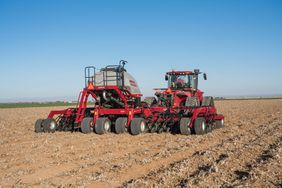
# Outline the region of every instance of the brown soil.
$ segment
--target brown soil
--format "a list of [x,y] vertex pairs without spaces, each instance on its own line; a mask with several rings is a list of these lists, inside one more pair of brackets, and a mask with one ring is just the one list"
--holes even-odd
[[66,132],[46,133],[38,134],[34,133],[34,123],[37,118],[45,118],[51,109],[61,109],[57,107],[12,109],[0,109],[0,187],[29,187],[75,187],[79,186],[94,187],[187,187],[195,186],[200,187],[277,187],[282,186],[282,100],[250,100],[248,101],[220,101],[216,103],[219,112],[226,116],[226,126],[203,136],[194,135],[186,136],[167,133],[157,134],[147,134],[132,136],[128,134],[118,135],[113,133],[105,135],[87,134]]

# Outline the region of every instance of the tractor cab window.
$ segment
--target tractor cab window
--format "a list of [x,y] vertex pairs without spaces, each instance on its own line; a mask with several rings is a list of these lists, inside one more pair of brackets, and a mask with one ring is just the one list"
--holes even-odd
[[169,75],[168,85],[169,87],[178,89],[179,88],[194,88],[194,79],[193,81],[194,76],[192,75]]

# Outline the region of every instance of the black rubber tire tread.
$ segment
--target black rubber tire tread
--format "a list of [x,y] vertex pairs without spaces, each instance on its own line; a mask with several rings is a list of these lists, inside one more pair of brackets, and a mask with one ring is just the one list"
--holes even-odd
[[95,132],[98,134],[104,134],[108,132],[109,131],[105,130],[104,124],[105,126],[106,121],[109,121],[110,126],[111,125],[111,121],[107,118],[105,118],[101,117],[103,118],[98,118],[96,121],[94,128]]
[[115,124],[115,132],[116,134],[120,134],[126,132],[127,120],[127,118],[125,117],[120,117],[116,119]]
[[198,135],[202,135],[206,133],[207,133],[207,125],[205,122],[205,127],[203,130],[202,126],[202,122],[206,120],[205,119],[201,117],[199,117],[195,119],[194,122],[194,129],[196,134]]
[[50,126],[50,125],[53,120],[56,124],[56,122],[53,118],[48,118],[44,120],[43,123],[42,122],[44,132],[50,132],[54,133],[56,130],[57,124],[55,127],[55,129],[51,129]]
[[149,107],[150,107],[155,104],[157,103],[157,101],[155,97],[145,97],[145,99],[143,100],[148,106]]
[[199,107],[199,101],[198,97],[192,96],[194,97],[187,97],[185,104],[186,107],[194,108],[195,107]]
[[191,134],[191,130],[189,126],[190,122],[191,119],[189,118],[181,118],[180,123],[180,133],[183,135],[189,135]]
[[206,96],[204,97],[203,97],[201,106],[206,107],[214,107],[214,100],[212,96]]
[[38,119],[35,123],[35,132],[38,133],[43,132],[43,128],[42,124],[44,120],[45,119]]
[[145,122],[144,118],[135,118],[131,121],[130,126],[130,133],[133,135],[137,135],[141,133],[141,126],[140,126],[142,121],[144,121],[145,123],[145,130],[146,128],[146,122]]
[[215,120],[215,127],[216,129],[221,128],[225,127],[224,126],[224,119],[222,124],[222,120]]
[[91,129],[91,123],[93,122],[93,118],[89,117],[85,117],[87,118],[84,118],[81,124],[81,132],[85,134],[91,133],[93,129]]

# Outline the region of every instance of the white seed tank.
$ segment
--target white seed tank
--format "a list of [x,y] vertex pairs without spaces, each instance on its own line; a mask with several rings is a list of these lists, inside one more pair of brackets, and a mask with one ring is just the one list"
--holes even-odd
[[101,69],[100,71],[96,73],[94,77],[96,87],[97,86],[123,86],[123,87],[131,92],[131,94],[141,94],[141,92],[138,86],[137,82],[134,78],[134,77],[129,74],[125,69],[109,68],[110,69],[104,68],[106,69]]

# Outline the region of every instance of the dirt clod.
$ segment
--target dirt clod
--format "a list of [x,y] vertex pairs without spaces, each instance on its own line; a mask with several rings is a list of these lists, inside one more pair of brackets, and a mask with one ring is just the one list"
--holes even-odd
[[244,180],[248,178],[250,174],[248,173],[250,172],[245,171],[241,171],[237,170],[234,172],[237,177],[238,180]]

